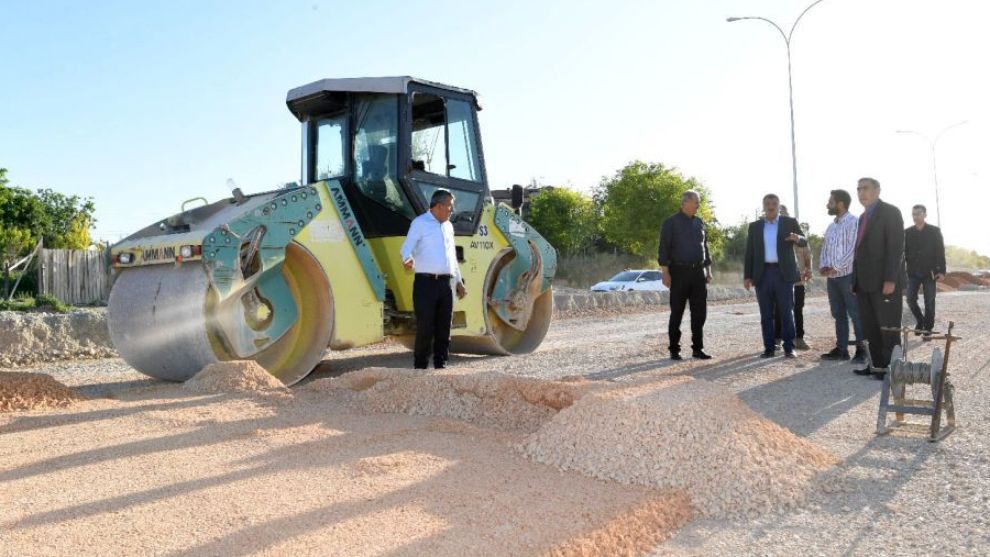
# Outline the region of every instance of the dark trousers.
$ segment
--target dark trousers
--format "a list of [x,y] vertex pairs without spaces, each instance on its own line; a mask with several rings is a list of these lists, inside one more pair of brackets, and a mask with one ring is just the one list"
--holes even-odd
[[680,342],[681,334],[680,327],[686,306],[689,305],[691,316],[692,349],[696,351],[704,349],[703,328],[706,320],[707,310],[707,284],[704,268],[671,265],[668,269],[671,280],[669,296],[671,310],[668,326],[669,347],[671,354],[678,354],[680,350]]
[[849,328],[849,322],[852,321],[854,333],[857,344],[863,339],[863,335],[857,299],[851,288],[853,274],[840,277],[831,277],[827,279],[827,288],[831,314],[835,321],[836,347],[842,352],[848,352]]
[[887,332],[880,329],[884,327],[900,327],[903,307],[903,292],[898,290],[889,296],[885,296],[880,292],[857,292],[856,297],[860,312],[860,317],[864,335],[869,344],[870,355],[874,367],[888,367],[893,347],[900,344],[900,331]]
[[[907,303],[916,321],[917,328],[924,330],[931,331],[934,329],[936,285],[934,277],[930,274],[918,275],[911,274],[908,276],[907,291]],[[918,296],[919,288],[923,288],[924,304],[924,313],[922,313],[918,303]]]
[[[794,287],[794,303],[793,312],[796,338],[803,338],[805,333],[804,328],[803,309],[805,301],[806,289],[804,284],[796,284]],[[774,303],[774,323],[775,339],[782,339],[782,327],[780,313],[778,307]]]
[[413,298],[416,321],[416,337],[414,353],[414,367],[422,369],[426,369],[431,355],[436,368],[443,367],[449,358],[450,333],[453,307],[453,296],[450,278],[437,278],[428,275],[416,274],[413,289]]
[[774,307],[778,308],[781,321],[781,335],[784,350],[789,352],[794,350],[795,329],[793,309],[794,303],[794,291],[793,284],[784,280],[778,266],[766,266],[762,279],[756,288],[756,292],[760,310],[764,350],[771,351],[775,350],[774,339],[775,335],[774,324]]

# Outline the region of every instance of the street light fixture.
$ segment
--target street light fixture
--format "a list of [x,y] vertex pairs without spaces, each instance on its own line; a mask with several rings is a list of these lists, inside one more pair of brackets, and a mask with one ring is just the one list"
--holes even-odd
[[936,149],[939,139],[948,131],[964,124],[969,123],[967,119],[948,126],[939,131],[934,140],[930,140],[927,135],[917,131],[911,130],[896,130],[896,133],[903,134],[910,134],[919,136],[929,143],[931,151],[931,155],[936,202],[936,208],[937,226],[941,227],[940,220],[940,212],[939,189],[937,174],[936,155]]
[[794,22],[789,32],[785,33],[781,27],[771,20],[763,17],[754,16],[738,17],[730,17],[726,19],[728,23],[745,20],[760,20],[768,23],[778,30],[785,43],[787,56],[788,80],[790,115],[791,129],[792,163],[792,167],[794,202],[794,217],[799,220],[798,186],[797,173],[793,94],[791,63],[791,52],[790,48],[791,38],[798,23],[801,19],[810,9],[825,0],[816,0],[804,9]]

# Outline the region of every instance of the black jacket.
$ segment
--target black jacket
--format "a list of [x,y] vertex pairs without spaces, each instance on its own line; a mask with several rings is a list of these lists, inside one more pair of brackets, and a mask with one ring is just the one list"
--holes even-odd
[[[786,282],[795,283],[800,282],[800,274],[793,247],[795,243],[786,241],[788,234],[795,233],[803,238],[796,244],[801,247],[807,246],[807,240],[803,237],[803,233],[796,219],[784,216],[778,216],[777,239],[777,250],[779,266],[783,278]],[[744,279],[751,279],[754,284],[759,284],[762,279],[765,268],[765,249],[763,236],[765,219],[760,219],[749,224],[744,265]]]
[[905,280],[904,259],[904,227],[900,209],[878,199],[876,208],[868,220],[865,231],[855,253],[853,275],[853,288],[855,292],[880,292],[885,281],[895,282],[897,292],[903,289]]
[[926,223],[923,229],[919,230],[914,226],[908,227],[905,231],[905,238],[904,249],[907,272],[912,275],[931,278],[936,274],[942,274],[946,273],[945,250],[942,234],[939,228]]

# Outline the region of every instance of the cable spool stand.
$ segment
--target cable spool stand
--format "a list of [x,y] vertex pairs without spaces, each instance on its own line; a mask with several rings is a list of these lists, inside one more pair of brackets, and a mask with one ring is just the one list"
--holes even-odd
[[[944,355],[936,346],[930,362],[909,362],[907,358],[908,334],[920,332],[910,328],[884,328],[885,331],[897,331],[902,333],[902,344],[893,348],[890,360],[890,365],[884,378],[880,401],[876,434],[881,435],[889,433],[892,427],[910,425],[904,419],[905,414],[911,414],[931,416],[928,439],[930,442],[939,441],[955,429],[955,417],[953,401],[953,386],[948,380],[948,368],[949,356],[952,343],[961,338],[951,335],[955,322],[950,322],[946,334],[935,333],[931,336],[931,340],[946,340]],[[930,386],[933,400],[906,399],[906,387],[910,384],[926,384]],[[895,419],[888,428],[887,415],[891,412],[895,413]],[[946,425],[942,428],[941,421],[943,409],[946,415]]]

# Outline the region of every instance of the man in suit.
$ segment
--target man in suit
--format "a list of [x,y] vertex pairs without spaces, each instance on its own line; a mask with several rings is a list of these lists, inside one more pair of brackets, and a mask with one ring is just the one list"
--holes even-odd
[[806,247],[807,242],[796,219],[779,214],[780,201],[776,194],[768,194],[763,198],[764,218],[749,224],[744,267],[744,286],[748,291],[755,285],[760,311],[764,351],[760,357],[769,358],[775,356],[774,329],[774,306],[778,306],[782,324],[782,338],[785,357],[794,358],[795,325],[793,312],[794,298],[794,284],[800,282],[801,276],[795,255],[794,246]]
[[[903,219],[898,208],[879,199],[880,183],[872,178],[862,178],[858,181],[857,193],[864,210],[859,219],[853,269],[853,289],[856,295],[864,335],[869,344],[869,351],[874,368],[888,368],[893,347],[899,343],[899,331],[882,331],[884,327],[901,327],[905,270],[904,263],[904,232]],[[883,379],[885,371],[874,371],[869,367],[853,370],[858,375],[872,375],[877,379]]]

